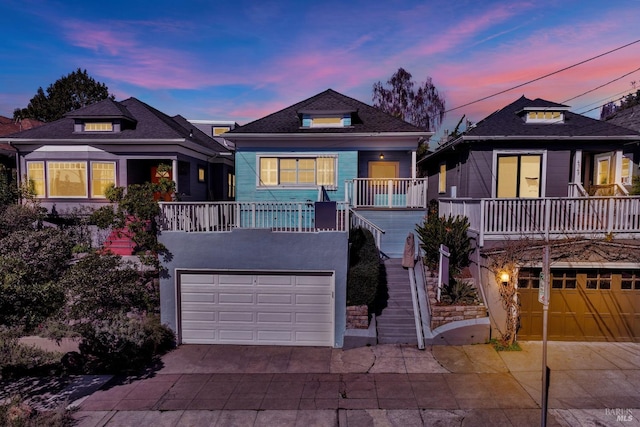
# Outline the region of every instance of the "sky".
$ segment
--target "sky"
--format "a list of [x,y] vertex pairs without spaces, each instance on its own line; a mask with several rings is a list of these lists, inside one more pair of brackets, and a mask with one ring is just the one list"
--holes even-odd
[[[330,88],[371,105],[373,84],[386,81],[401,67],[411,73],[417,85],[430,78],[445,100],[448,111],[440,131],[453,130],[462,116],[475,123],[523,95],[571,105],[572,111],[598,118],[600,105],[636,90],[633,82],[640,81],[640,27],[636,24],[640,13],[640,0],[576,0],[496,1],[438,0],[420,1],[398,0],[363,1],[187,0],[180,1],[4,0],[0,3],[0,115],[12,117],[14,109],[25,107],[36,92],[79,68],[106,85],[119,101],[133,96],[169,115],[179,114],[188,119],[232,120],[244,125]],[[510,91],[519,85],[616,49],[621,49]]]

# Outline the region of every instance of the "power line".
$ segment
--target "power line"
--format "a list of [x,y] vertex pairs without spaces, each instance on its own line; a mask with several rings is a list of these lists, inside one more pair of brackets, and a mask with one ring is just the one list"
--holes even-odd
[[638,71],[640,71],[640,67],[636,68],[636,69],[608,82],[594,88],[583,93],[568,99],[562,102],[563,104],[570,101],[595,91],[603,87],[622,79],[623,78],[628,76]]
[[528,81],[507,89],[495,93],[476,100],[450,109],[445,111],[446,113],[471,105],[491,98],[513,90],[524,86],[570,69],[607,55],[635,44],[640,43],[640,39],[634,41],[624,45],[587,59],[577,63],[552,72],[537,78]]

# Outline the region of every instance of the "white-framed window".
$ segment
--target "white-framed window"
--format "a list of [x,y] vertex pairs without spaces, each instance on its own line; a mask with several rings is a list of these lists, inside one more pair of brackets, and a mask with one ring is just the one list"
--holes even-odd
[[111,122],[85,122],[84,125],[84,131],[87,132],[112,132],[113,130],[113,123]]
[[31,161],[27,163],[27,178],[35,193],[35,197],[46,197],[45,186],[46,184],[45,177],[44,161]]
[[219,127],[213,127],[212,130],[212,135],[214,136],[218,136],[230,130],[230,127],[226,126],[221,126]]
[[335,188],[337,185],[337,156],[313,155],[298,156],[280,155],[259,155],[257,158],[258,170],[258,187],[316,187],[322,185],[329,188]]
[[629,157],[623,156],[621,164],[621,183],[624,185],[632,185],[632,163]]
[[307,127],[324,128],[347,127],[351,126],[351,114],[304,114],[302,121],[302,126]]
[[88,197],[87,174],[87,162],[65,161],[47,161],[47,184],[48,196],[52,198],[61,197],[80,198],[84,198]]
[[524,151],[514,150],[494,151],[493,174],[494,178],[494,197],[501,198],[533,198],[544,197],[544,178],[546,171],[546,152],[542,150]]
[[111,185],[116,185],[116,163],[111,161],[27,161],[26,165],[27,171],[27,178],[35,191],[36,197],[43,198],[105,198],[105,190]]
[[439,167],[438,184],[438,190],[439,194],[444,194],[446,191],[446,163],[442,162]]
[[110,185],[116,186],[116,169],[115,162],[100,162],[96,161],[91,163],[91,198],[105,198],[105,191]]
[[526,116],[526,123],[548,123],[550,124],[555,123],[564,123],[564,116],[563,112],[559,111],[529,111]]
[[236,180],[235,174],[229,172],[228,175],[228,180],[227,185],[228,183],[228,188],[227,197],[230,199],[234,199],[236,195],[236,183],[235,178]]

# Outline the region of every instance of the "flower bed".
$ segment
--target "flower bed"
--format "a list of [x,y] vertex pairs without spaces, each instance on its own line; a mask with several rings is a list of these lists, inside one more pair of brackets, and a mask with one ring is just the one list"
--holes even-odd
[[486,317],[488,312],[486,307],[482,302],[475,305],[445,305],[437,302],[436,293],[438,278],[436,276],[427,278],[427,287],[431,312],[431,317],[430,326],[431,330],[448,323],[455,321],[467,320]]

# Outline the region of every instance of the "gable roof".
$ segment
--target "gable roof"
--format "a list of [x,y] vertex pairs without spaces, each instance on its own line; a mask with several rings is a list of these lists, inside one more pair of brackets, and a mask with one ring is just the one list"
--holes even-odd
[[[68,141],[82,141],[85,145],[88,140],[104,143],[110,142],[143,140],[147,142],[151,140],[187,140],[208,149],[212,149],[218,152],[228,152],[229,150],[202,132],[181,116],[171,117],[135,98],[132,97],[120,102],[107,99],[80,109],[67,113],[63,118],[53,122],[47,123],[40,127],[20,132],[11,136],[10,140],[17,143],[21,140]],[[98,118],[111,119],[123,119],[130,123],[119,132],[91,133],[74,132],[74,124],[77,119],[94,119]]]
[[[570,137],[574,138],[605,137],[628,137],[637,138],[640,134],[612,124],[568,111],[568,106],[541,99],[530,100],[523,96],[521,98],[492,114],[478,123],[461,137],[466,140],[471,139],[483,139],[487,137],[496,138],[505,137],[514,138],[523,137],[528,139],[538,137],[544,138],[553,137],[563,138]],[[548,111],[564,111],[564,121],[556,123],[525,123],[523,112],[533,110],[537,109]]]
[[640,132],[640,104],[634,106],[617,111],[614,115],[606,119],[606,122],[609,123],[620,126]]
[[[331,134],[342,133],[346,134],[395,132],[406,133],[418,133],[422,135],[431,135],[432,133],[419,128],[362,102],[339,93],[330,88],[323,92],[276,112],[225,133],[225,138],[231,139],[235,136],[241,136],[247,134]],[[324,114],[331,113],[352,113],[351,127],[316,127],[302,128],[302,115],[308,113]]]

